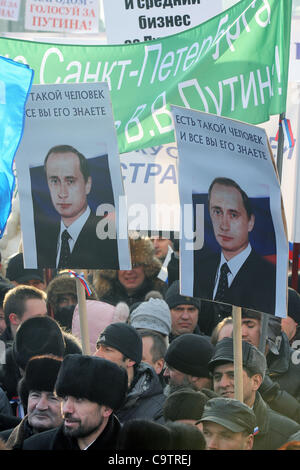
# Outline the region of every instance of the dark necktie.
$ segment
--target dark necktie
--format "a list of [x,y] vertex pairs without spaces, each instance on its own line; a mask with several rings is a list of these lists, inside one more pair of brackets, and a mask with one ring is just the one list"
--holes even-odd
[[219,281],[217,291],[214,300],[217,301],[223,301],[225,296],[225,294],[228,288],[228,279],[227,275],[230,271],[229,267],[228,267],[227,263],[223,263],[221,267]]
[[61,244],[60,257],[58,265],[59,268],[69,268],[70,266],[70,250],[69,243],[68,241],[71,237],[67,230],[62,231],[61,240]]

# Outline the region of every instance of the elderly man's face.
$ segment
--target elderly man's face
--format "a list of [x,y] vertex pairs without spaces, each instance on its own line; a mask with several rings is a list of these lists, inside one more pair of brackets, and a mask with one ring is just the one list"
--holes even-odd
[[249,218],[244,206],[242,197],[240,193],[236,188],[216,183],[213,187],[211,192],[209,209],[215,236],[217,241],[221,247],[224,255],[227,260],[231,259],[245,249],[248,244],[248,235],[254,226],[254,215]]
[[86,210],[87,204],[87,196],[91,189],[91,177],[86,182],[80,168],[80,162],[78,156],[72,152],[65,153],[51,153],[48,158],[46,168],[47,180],[52,202],[55,208],[62,218],[65,225],[69,226]]

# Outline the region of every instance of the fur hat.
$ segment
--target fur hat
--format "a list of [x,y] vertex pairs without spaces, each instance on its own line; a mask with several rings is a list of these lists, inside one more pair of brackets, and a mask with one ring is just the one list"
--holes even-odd
[[142,355],[143,345],[142,340],[139,334],[134,327],[126,323],[117,322],[119,323],[113,323],[109,325],[103,330],[98,339],[97,344],[104,344],[113,348],[114,348],[123,354],[123,355],[139,364],[142,359]]
[[27,406],[28,396],[31,391],[42,391],[53,392],[54,390],[55,384],[60,367],[63,359],[52,355],[43,355],[41,356],[33,356],[28,362],[25,369],[25,373],[18,385],[18,389],[21,400],[24,406]]
[[[143,265],[146,279],[153,280],[155,279],[160,270],[162,265],[159,259],[155,257],[155,253],[153,244],[149,238],[145,238],[134,239],[130,238],[130,249],[132,266],[137,265]],[[117,270],[95,270],[94,275],[93,284],[100,299],[108,292],[111,290],[111,283],[117,279]],[[158,283],[158,286],[166,284],[164,282],[157,279]]]
[[179,281],[174,281],[170,287],[168,289],[165,295],[165,299],[170,309],[171,309],[179,305],[185,304],[194,306],[200,310],[200,299],[195,297],[190,297],[181,295],[179,292],[180,292],[179,285]]
[[123,404],[126,397],[128,385],[128,377],[125,369],[110,361],[99,357],[75,354],[70,354],[65,357],[62,363],[57,379],[55,387],[57,395],[63,397],[69,395],[79,398],[85,398],[93,402],[110,407],[114,410],[118,410]]
[[253,410],[243,403],[235,399],[218,397],[209,400],[205,406],[201,422],[208,421],[219,424],[227,428],[233,432],[241,432],[245,431],[250,434],[253,433],[256,422],[256,417]]
[[168,305],[164,300],[156,298],[150,298],[148,301],[140,303],[132,312],[130,316],[130,323],[134,328],[139,329],[148,329],[156,331],[164,335],[169,336],[171,329],[171,314]]
[[62,358],[65,351],[65,342],[61,328],[55,320],[48,316],[37,316],[28,319],[23,322],[17,330],[15,340],[13,344],[13,350],[15,359],[18,365],[21,369],[25,369],[27,363],[31,357],[38,355],[52,354]]
[[[117,322],[126,322],[129,315],[129,307],[124,303],[120,303],[114,306],[105,302],[94,300],[86,300],[86,308],[88,329],[91,353],[92,355],[96,350],[96,344],[100,334],[109,324]],[[80,319],[78,305],[76,305],[73,316],[72,323],[72,334],[81,340]]]
[[187,390],[183,389],[170,394],[167,398],[164,404],[163,413],[165,421],[174,421],[188,419],[193,420],[197,420],[201,419],[205,404],[208,400],[208,397],[199,391]]
[[183,373],[197,377],[210,377],[208,366],[208,364],[213,354],[214,348],[207,338],[193,333],[186,333],[188,334],[183,334],[175,338],[171,343],[168,348],[165,356],[165,360],[167,364]]

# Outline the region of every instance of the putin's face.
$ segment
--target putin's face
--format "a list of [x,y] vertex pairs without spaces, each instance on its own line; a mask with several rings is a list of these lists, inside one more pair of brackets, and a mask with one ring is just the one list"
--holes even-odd
[[87,196],[91,189],[91,177],[85,180],[80,168],[80,162],[78,156],[72,152],[65,152],[61,153],[51,153],[48,158],[46,166],[46,175],[52,202],[56,210],[61,216],[64,223],[68,227],[83,214],[87,207]]
[[243,202],[242,196],[238,189],[232,186],[227,186],[217,183],[213,187],[211,191],[209,209],[215,236],[217,241],[221,247],[225,258],[229,260],[244,250],[248,244],[248,234],[252,231],[254,224],[254,215],[249,218]]

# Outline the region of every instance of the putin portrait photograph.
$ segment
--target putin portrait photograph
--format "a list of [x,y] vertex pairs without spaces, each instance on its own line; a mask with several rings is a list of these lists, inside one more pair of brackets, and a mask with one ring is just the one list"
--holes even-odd
[[[127,230],[127,216],[117,142],[107,83],[90,83],[67,85],[33,85],[27,104],[24,135],[16,156],[17,177],[20,200],[21,224],[25,267],[64,269],[127,269],[131,267]],[[123,207],[120,211],[120,200]]]
[[182,295],[188,295],[284,317],[286,313],[288,262],[288,245],[280,186],[270,150],[266,133],[264,129],[248,124],[209,114],[172,106],[179,156],[179,195],[182,209],[190,208],[190,210],[182,210],[182,221],[180,243],[180,271],[181,291]]

